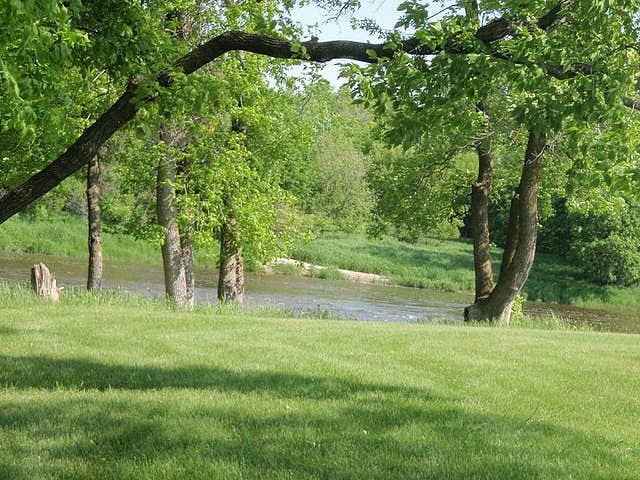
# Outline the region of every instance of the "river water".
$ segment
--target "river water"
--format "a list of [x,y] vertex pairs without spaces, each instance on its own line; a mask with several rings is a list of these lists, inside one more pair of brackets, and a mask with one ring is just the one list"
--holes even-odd
[[[473,299],[470,295],[384,285],[373,285],[353,283],[346,280],[329,280],[279,275],[248,275],[246,283],[246,302],[248,306],[262,306],[266,305],[290,309],[299,315],[310,314],[326,314],[334,317],[367,321],[414,322],[461,321],[463,308]],[[52,272],[60,285],[70,287],[84,287],[86,280],[86,261],[43,255],[1,253],[0,258],[0,281],[28,283],[31,264],[44,262]],[[553,314],[567,319],[573,323],[586,323],[599,330],[640,333],[640,313],[627,312],[619,313],[562,305],[528,302],[524,311],[536,314]],[[125,291],[160,298],[164,293],[162,267],[156,264],[133,264],[118,262],[108,262],[105,267],[103,288]],[[200,268],[196,271],[196,297],[199,302],[215,303],[217,275],[216,269]]]

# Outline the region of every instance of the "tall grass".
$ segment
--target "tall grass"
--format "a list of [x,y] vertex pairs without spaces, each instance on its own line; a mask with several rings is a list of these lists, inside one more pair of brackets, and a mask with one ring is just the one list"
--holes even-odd
[[[18,215],[0,225],[0,249],[7,252],[28,253],[62,256],[72,258],[85,258],[87,254],[87,230],[86,219],[77,216],[67,215],[54,216],[45,220],[35,221]],[[103,246],[105,258],[117,261],[132,261],[138,263],[149,263],[160,264],[161,260],[160,247],[158,243],[137,239],[130,235],[109,232],[108,228],[104,228],[103,235]],[[200,264],[211,265],[217,265],[218,253],[216,248],[210,249],[201,249],[196,252],[197,259]]]
[[[92,308],[103,306],[128,308],[159,312],[184,312],[180,309],[163,297],[152,297],[120,290],[105,290],[90,292],[83,288],[70,287],[63,291],[59,303],[38,298],[27,284],[0,282],[0,308],[38,308],[44,306],[57,309],[64,309],[68,307],[83,307]],[[351,320],[344,315],[322,309],[298,310],[271,305],[243,306],[233,303],[221,303],[211,304],[197,303],[191,313],[215,316],[237,316],[275,318],[285,319],[290,318],[304,318],[316,320]],[[453,320],[425,320],[421,323],[435,323],[443,325],[512,328],[520,328],[550,330],[569,330],[594,331],[588,324],[578,324],[553,314],[538,316],[514,314],[509,324],[463,323]]]
[[537,329],[546,330],[575,331],[580,331],[589,332],[594,331],[593,327],[586,323],[572,322],[569,320],[553,314],[542,316],[534,316],[524,315],[513,317],[511,319],[508,326],[512,328]]
[[[87,229],[86,220],[76,216],[66,215],[40,221],[34,221],[17,216],[12,218],[0,225],[0,249],[7,251],[71,257],[87,257]],[[133,260],[143,262],[151,261],[160,263],[159,246],[152,243],[139,240],[127,235],[103,232],[103,246],[106,257],[118,260]]]
[[[160,312],[182,312],[182,310],[162,297],[155,298],[125,291],[115,290],[103,290],[95,292],[89,292],[83,288],[69,287],[62,291],[60,302],[52,302],[38,298],[27,285],[0,282],[0,308],[26,308],[48,306],[49,308],[62,309],[70,307],[90,307],[105,306],[138,309]],[[270,305],[245,307],[232,303],[221,303],[211,304],[197,303],[191,312],[195,313],[215,316],[226,315],[240,315],[252,317],[277,318],[293,318],[297,316],[291,309]],[[322,312],[309,312],[306,316],[310,318],[327,318]]]

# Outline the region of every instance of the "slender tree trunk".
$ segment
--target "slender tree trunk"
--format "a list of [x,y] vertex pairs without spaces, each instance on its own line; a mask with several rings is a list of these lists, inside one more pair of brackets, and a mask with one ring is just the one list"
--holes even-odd
[[518,225],[519,217],[518,213],[519,203],[519,194],[516,192],[511,200],[510,209],[507,227],[507,234],[505,247],[503,253],[500,271],[500,277],[502,277],[512,263],[516,248],[518,237]]
[[503,268],[497,284],[489,296],[485,299],[481,299],[465,309],[465,321],[490,321],[509,322],[513,302],[522,289],[527,279],[535,257],[535,251],[537,236],[537,197],[542,160],[547,144],[546,135],[538,132],[530,131],[529,135],[525,158],[519,186],[519,194],[517,202],[517,232],[515,232],[515,244],[510,262]]
[[173,204],[175,197],[176,160],[169,156],[162,156],[158,162],[156,200],[158,222],[165,230],[164,240],[161,248],[162,252],[166,295],[169,300],[182,307],[188,307],[186,276],[183,260],[181,240],[177,220],[177,212]]
[[242,249],[238,246],[232,230],[234,221],[223,224],[220,230],[220,255],[219,262],[218,299],[222,302],[231,302],[242,304],[244,300],[244,259]]
[[181,237],[181,249],[183,265],[185,276],[186,293],[185,302],[185,306],[190,309],[195,305],[195,282],[194,259],[194,249],[191,240],[188,236],[183,234]]
[[[476,146],[479,163],[477,182],[472,185],[471,202],[471,224],[474,254],[475,286],[475,302],[488,297],[494,288],[493,272],[491,252],[488,209],[493,177],[493,154],[491,150],[491,138],[484,138]],[[484,110],[483,106],[479,105],[479,110]]]
[[103,251],[101,235],[101,217],[100,194],[101,170],[99,157],[96,155],[90,160],[87,170],[87,181],[86,190],[88,217],[88,248],[89,254],[87,284],[87,288],[90,292],[101,288],[103,272]]
[[[188,230],[180,232],[180,241],[182,260],[185,276],[186,291],[185,306],[190,309],[195,305],[195,281],[194,258],[194,249],[191,236]],[[183,161],[178,161],[176,165],[176,171],[178,175],[186,175],[189,166]],[[184,189],[175,190],[175,195],[178,197],[187,193]],[[180,137],[179,141],[184,140]]]
[[[220,252],[219,259],[218,298],[220,302],[231,302],[239,304],[243,304],[244,298],[244,258],[242,249],[238,244],[234,231],[237,223],[237,221],[233,213],[227,213],[226,221],[222,225],[220,229]],[[247,131],[247,125],[237,117],[233,117],[231,123],[232,132],[243,133],[246,139]],[[225,198],[224,202],[227,208],[224,210],[230,210],[229,198]],[[238,106],[243,107],[243,99],[241,95],[238,101]]]

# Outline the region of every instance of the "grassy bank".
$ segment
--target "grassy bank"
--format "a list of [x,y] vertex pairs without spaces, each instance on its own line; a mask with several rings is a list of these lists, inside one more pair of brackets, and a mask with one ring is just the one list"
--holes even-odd
[[0,292],[0,478],[182,479],[239,478],[294,479],[460,479],[464,478],[549,479],[637,478],[639,468],[640,356],[636,336],[592,333],[268,318],[201,311],[187,315],[147,300],[102,299],[96,303],[83,296],[59,305],[42,303],[15,290]]
[[[389,239],[372,240],[362,236],[342,234],[327,234],[308,244],[299,246],[293,253],[294,258],[330,268],[315,272],[315,276],[340,279],[339,268],[388,276],[393,284],[439,290],[472,292],[474,287],[472,245],[468,241],[430,239],[427,243],[414,245]],[[580,270],[560,258],[539,253],[524,292],[530,300],[562,303],[613,310],[640,310],[640,290],[636,288],[622,288],[597,285],[582,280]],[[83,219],[71,216],[35,222],[19,217],[14,217],[0,226],[0,250],[7,251],[56,255],[73,258],[86,258],[86,226]],[[161,259],[158,246],[150,242],[140,241],[126,235],[105,233],[103,241],[105,260],[160,264]],[[199,264],[216,265],[217,251],[209,251],[198,251],[196,260]],[[495,271],[499,271],[500,249],[494,251]],[[299,270],[292,266],[287,273],[299,275]]]
[[[472,292],[474,288],[473,257],[472,245],[469,241],[428,239],[427,243],[414,245],[389,239],[373,240],[360,236],[341,234],[327,234],[306,245],[301,245],[294,253],[295,258],[311,263],[389,276],[391,282],[401,285],[423,288]],[[525,288],[526,295],[531,300],[572,304],[593,307],[640,309],[640,290],[636,288],[620,288],[597,285],[581,279],[581,271],[561,258],[539,253]],[[499,271],[501,250],[494,249],[494,270]]]
[[[49,255],[56,255],[75,258],[85,258],[87,254],[87,229],[86,220],[76,216],[66,216],[40,221],[33,221],[17,216],[0,225],[0,249],[7,251],[21,253],[33,253]],[[159,247],[150,242],[140,241],[126,235],[103,232],[103,244],[105,259],[130,260],[145,262],[151,261],[160,262]]]
[[[46,220],[33,221],[19,216],[14,217],[0,225],[0,250],[19,253],[31,253],[62,256],[72,258],[87,258],[87,227],[85,219],[71,215],[54,217]],[[103,231],[103,245],[105,262],[111,260],[161,264],[160,246],[151,242],[138,240],[129,235],[111,233]],[[217,258],[217,252],[199,251],[198,260],[213,265]]]

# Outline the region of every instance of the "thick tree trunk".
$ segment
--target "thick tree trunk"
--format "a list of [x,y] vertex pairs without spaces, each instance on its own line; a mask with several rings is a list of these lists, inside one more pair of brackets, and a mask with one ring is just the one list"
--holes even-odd
[[[472,186],[470,211],[471,229],[471,234],[473,241],[475,285],[475,302],[487,298],[494,288],[493,269],[491,255],[490,233],[488,211],[493,178],[493,154],[491,150],[491,139],[488,135],[477,142],[475,147],[478,158],[478,175],[477,180]],[[479,8],[477,0],[467,0],[462,3],[464,7],[467,18],[475,24],[479,24]],[[477,103],[476,107],[478,111],[488,117],[488,104],[482,101]]]
[[465,321],[488,321],[508,322],[510,318],[512,305],[516,297],[521,291],[527,279],[534,260],[537,235],[537,197],[542,159],[547,145],[546,134],[530,131],[519,188],[517,228],[515,246],[511,260],[501,273],[497,284],[489,296],[485,299],[481,299],[465,309]]
[[493,272],[491,252],[488,209],[493,176],[493,157],[490,138],[484,138],[476,146],[479,163],[477,182],[472,185],[471,202],[471,221],[474,255],[475,285],[475,301],[487,298],[494,288]]
[[220,256],[219,261],[218,298],[220,302],[231,302],[242,304],[244,300],[244,259],[242,249],[238,246],[232,230],[234,221],[223,224],[220,230]]
[[88,290],[93,291],[101,288],[103,272],[103,251],[101,235],[101,217],[100,194],[101,170],[99,158],[97,155],[88,163],[87,174],[87,185],[86,189],[88,220],[88,247],[89,255],[87,285]]
[[158,162],[157,175],[156,205],[158,222],[165,230],[164,240],[161,248],[162,252],[166,295],[169,300],[182,307],[188,307],[186,276],[183,260],[181,240],[177,220],[177,212],[173,204],[175,197],[176,159],[168,156],[162,156]]

